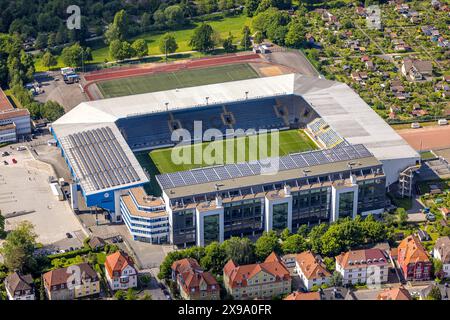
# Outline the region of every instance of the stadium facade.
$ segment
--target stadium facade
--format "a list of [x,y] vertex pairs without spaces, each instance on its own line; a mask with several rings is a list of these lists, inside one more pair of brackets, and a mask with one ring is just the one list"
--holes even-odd
[[[166,91],[83,103],[52,124],[52,131],[73,176],[74,185],[80,190],[88,207],[101,207],[108,211],[115,222],[123,220],[136,240],[158,243],[167,242],[180,246],[192,244],[204,245],[212,241],[222,241],[231,236],[253,235],[264,231],[288,228],[294,231],[301,225],[337,220],[342,217],[382,213],[384,209],[386,189],[398,180],[403,170],[417,164],[420,156],[350,88],[346,84],[295,74],[278,76]],[[225,165],[159,175],[156,179],[162,191],[161,197],[146,195],[143,186],[150,180],[137,161],[134,152],[172,146],[172,131],[182,128],[194,133],[194,121],[202,121],[203,129],[214,128],[226,133],[226,129],[275,129],[304,128],[322,149],[274,158],[280,164],[277,174],[267,174],[261,161]]]

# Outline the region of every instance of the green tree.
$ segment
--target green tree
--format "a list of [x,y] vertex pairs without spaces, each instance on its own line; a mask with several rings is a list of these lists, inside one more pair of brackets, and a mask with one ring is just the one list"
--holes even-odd
[[242,30],[242,34],[241,47],[245,49],[246,50],[250,49],[252,44],[251,43],[251,31],[249,27],[248,26],[244,26]]
[[437,259],[433,259],[433,270],[435,277],[439,279],[443,278],[444,275],[443,270],[443,263],[441,260]]
[[43,55],[42,60],[42,65],[50,69],[50,67],[58,65],[57,64],[57,59],[51,54],[52,53],[48,51]]
[[341,274],[339,272],[335,271],[334,271],[330,279],[330,285],[336,287],[341,287],[343,284],[343,278]]
[[134,53],[137,57],[141,58],[148,55],[148,47],[145,40],[143,39],[137,39],[132,43],[131,47]]
[[313,227],[310,232],[308,236],[312,251],[316,252],[317,253],[321,253],[322,251],[322,237],[326,232],[328,229],[328,225],[324,223],[322,223],[318,225]]
[[113,40],[110,44],[109,51],[111,58],[115,59],[116,60],[124,60],[132,57],[133,55],[133,50],[130,44],[126,41],[121,42],[120,40]]
[[226,255],[225,251],[218,242],[213,242],[205,247],[205,256],[201,259],[200,264],[205,270],[210,270],[213,274],[220,274],[226,262]]
[[382,222],[376,221],[373,215],[368,215],[361,223],[362,230],[364,235],[364,237],[368,243],[373,243],[382,241],[387,239],[388,235],[388,231],[386,227]]
[[105,40],[108,45],[114,40],[118,40],[122,41],[126,39],[128,35],[129,27],[129,19],[127,14],[125,10],[121,10],[115,14],[113,22],[109,25],[107,30],[105,33]]
[[34,263],[34,259],[33,255],[36,244],[37,235],[34,230],[34,226],[28,221],[22,221],[17,227],[17,228],[8,233],[0,252],[3,256],[5,264],[10,271],[18,270],[22,271],[31,269]]
[[35,48],[38,49],[43,49],[47,47],[47,43],[48,39],[46,34],[42,33],[39,33],[36,39],[35,44]]
[[265,38],[264,34],[260,31],[256,32],[256,33],[254,37],[254,41],[256,44],[260,44],[264,42]]
[[331,257],[324,257],[323,259],[323,263],[324,263],[327,269],[327,270],[331,271],[335,270],[335,259]]
[[288,31],[286,35],[285,42],[286,46],[297,48],[301,47],[305,39],[306,32],[304,19],[297,18],[292,20],[291,21],[288,25]]
[[305,239],[300,235],[298,234],[294,234],[286,238],[282,243],[281,247],[284,254],[290,254],[299,253],[305,251],[307,248]]
[[291,233],[289,229],[290,228],[285,228],[280,234],[280,238],[283,242],[284,241],[291,235]]
[[309,230],[308,226],[305,224],[303,224],[298,228],[297,233],[298,234],[305,238],[308,236]]
[[232,36],[231,32],[230,32],[228,37],[223,41],[223,47],[225,52],[230,53],[236,51],[236,47],[233,43],[233,41],[234,37]]
[[42,117],[47,119],[52,122],[56,120],[62,116],[65,112],[63,107],[58,103],[50,100],[45,103],[41,108],[40,112]]
[[194,50],[202,52],[207,52],[213,50],[215,45],[214,38],[214,29],[208,24],[204,23],[197,28],[196,28],[193,35],[190,40],[189,44],[192,48]]
[[5,236],[5,217],[1,214],[1,210],[0,213],[0,239],[4,238]]
[[66,66],[77,67],[81,66],[83,62],[83,58],[84,50],[80,45],[79,43],[76,43],[72,45],[72,46],[64,48],[61,54],[61,58],[63,62]]
[[245,14],[249,17],[253,17],[254,14],[258,7],[260,0],[245,0]]
[[273,252],[274,252],[278,254],[281,252],[281,248],[279,240],[277,235],[275,231],[271,231],[269,232],[264,232],[262,236],[256,241],[255,246],[255,251],[257,258],[261,261],[265,259]]
[[125,292],[123,290],[119,290],[115,292],[114,297],[117,300],[125,300]]
[[160,52],[166,55],[166,61],[167,59],[167,55],[173,53],[178,49],[178,45],[174,36],[170,33],[165,33],[159,40],[159,48]]
[[125,300],[137,300],[137,295],[134,289],[133,288],[129,288],[126,293],[125,296]]
[[405,209],[403,208],[397,208],[396,211],[398,224],[403,227],[406,226],[408,219],[408,215]]
[[144,295],[144,296],[141,297],[140,300],[153,300],[153,298],[151,294],[146,292]]
[[438,286],[434,284],[426,298],[428,300],[442,300],[442,297],[441,292]]
[[233,238],[228,239],[223,242],[221,246],[226,256],[226,261],[231,260],[238,264],[249,264],[255,262],[255,249],[253,243],[247,238],[231,237]]
[[185,23],[184,22],[184,14],[182,8],[178,5],[168,6],[164,11],[164,15],[166,19],[166,22],[169,27],[175,27],[180,26]]

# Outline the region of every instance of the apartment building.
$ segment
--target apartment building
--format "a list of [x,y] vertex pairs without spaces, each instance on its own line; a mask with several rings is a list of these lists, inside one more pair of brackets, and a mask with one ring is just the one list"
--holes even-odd
[[331,277],[331,273],[327,270],[324,264],[321,259],[310,251],[306,251],[296,255],[296,271],[299,276],[301,281],[303,285],[307,290],[311,290],[315,286],[320,286],[329,283]]
[[105,263],[106,278],[109,285],[112,290],[125,290],[137,287],[137,277],[138,273],[131,258],[127,254],[120,251],[118,251],[108,256],[107,255]]

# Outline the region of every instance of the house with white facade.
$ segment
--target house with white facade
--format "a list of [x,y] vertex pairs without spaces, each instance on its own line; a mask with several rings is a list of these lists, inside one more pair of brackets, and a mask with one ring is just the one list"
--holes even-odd
[[450,278],[450,237],[446,236],[448,237],[442,237],[438,239],[437,240],[434,247],[433,254],[434,258],[437,259],[442,262],[443,266],[444,277],[446,278]]
[[137,277],[138,273],[131,258],[126,254],[118,250],[117,252],[106,257],[105,266],[107,282],[112,290],[125,290],[137,287]]
[[331,278],[331,274],[326,268],[320,257],[315,255],[311,251],[307,251],[296,255],[296,271],[299,276],[301,281],[303,285],[307,290],[311,290],[315,286],[320,286],[324,284],[328,284]]
[[388,282],[389,262],[382,250],[373,248],[371,249],[365,249],[345,252],[336,257],[336,271],[342,275],[344,285],[349,284],[366,284],[371,285]]
[[33,280],[32,276],[30,274],[26,275],[23,275],[17,272],[15,272],[7,276],[4,282],[7,295],[9,300],[35,300],[35,294]]

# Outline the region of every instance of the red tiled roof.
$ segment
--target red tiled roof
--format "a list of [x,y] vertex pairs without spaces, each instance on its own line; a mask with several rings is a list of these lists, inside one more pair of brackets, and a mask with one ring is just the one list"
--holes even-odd
[[290,274],[289,272],[281,261],[281,259],[274,253],[270,254],[263,263],[238,266],[231,260],[226,264],[223,270],[224,274],[228,276],[230,283],[229,282],[230,287],[247,286],[247,280],[251,278],[260,272],[263,271],[271,275],[275,278],[274,282],[287,280],[290,279]]
[[399,245],[398,248],[398,257],[402,256],[403,264],[407,265],[411,263],[424,262],[429,262],[430,260],[427,253],[417,237],[413,235],[406,237]]
[[106,259],[105,264],[105,268],[111,278],[112,276],[113,278],[114,272],[118,272],[120,275],[124,269],[128,266],[130,266],[134,268],[134,264],[132,260],[129,256],[124,253],[120,252],[122,251],[118,251],[113,254],[107,256]]
[[174,262],[172,265],[172,269],[175,273],[177,275],[177,279],[184,291],[189,294],[196,293],[200,292],[200,288],[203,282],[206,284],[206,292],[217,292],[220,290],[219,285],[217,281],[211,273],[203,271],[196,260],[191,258],[186,258]]
[[366,266],[371,265],[383,265],[387,264],[387,260],[381,249],[371,248],[373,249],[365,249],[345,252],[336,257],[336,262],[344,268],[344,269],[359,268],[364,265]]
[[382,292],[378,295],[377,300],[412,300],[412,298],[409,292],[409,291],[402,287],[398,288],[392,289],[388,289]]
[[282,300],[321,300],[321,296],[319,292],[309,292],[305,293],[299,292],[293,292],[293,293],[289,295],[285,298]]
[[296,260],[302,272],[307,279],[314,279],[326,277],[330,277],[331,273],[327,270],[324,264],[318,259],[316,257],[311,251],[307,251],[301,253],[296,256]]

